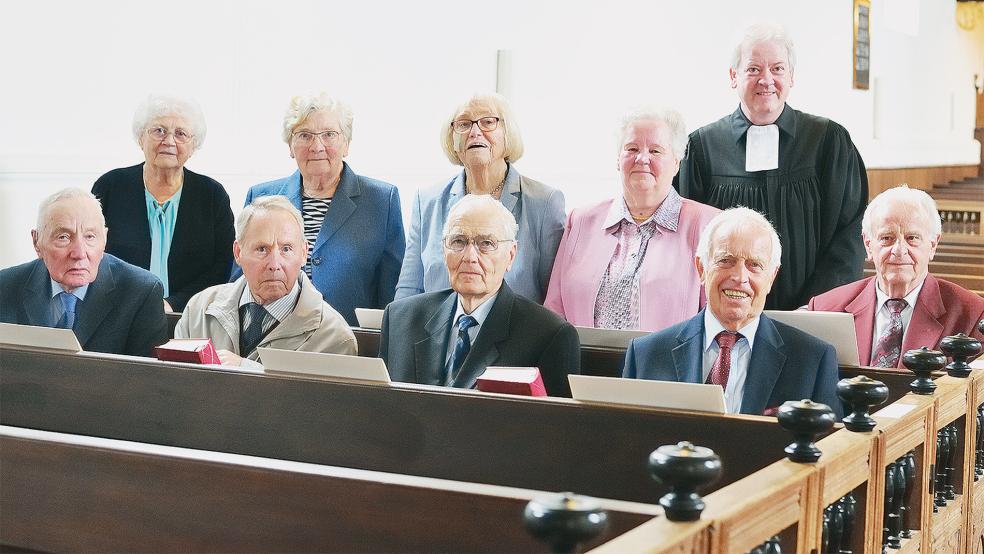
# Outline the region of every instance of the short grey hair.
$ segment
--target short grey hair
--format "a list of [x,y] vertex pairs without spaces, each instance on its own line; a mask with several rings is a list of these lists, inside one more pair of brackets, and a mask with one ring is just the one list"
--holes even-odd
[[77,187],[70,187],[58,191],[43,199],[39,206],[36,229],[39,235],[43,237],[50,223],[49,218],[49,213],[52,207],[56,204],[63,201],[70,201],[77,204],[87,202],[93,202],[99,209],[99,216],[103,227],[105,228],[105,218],[102,212],[101,204],[98,198],[90,192]]
[[501,240],[515,240],[518,232],[518,225],[514,216],[501,202],[489,195],[467,194],[450,209],[441,235],[447,236],[451,228],[452,222],[472,210],[491,209],[506,236],[497,237]]
[[297,224],[300,236],[304,239],[304,227],[303,218],[300,212],[290,201],[286,196],[276,195],[264,196],[255,199],[240,212],[235,224],[236,240],[241,243],[243,240],[252,218],[258,214],[278,211],[287,213],[291,215]]
[[317,94],[299,95],[292,98],[283,119],[282,138],[286,144],[290,144],[293,133],[311,114],[321,111],[333,114],[338,118],[341,132],[349,144],[352,140],[354,115],[350,107],[345,103],[332,97],[323,91]]
[[136,109],[132,123],[132,131],[137,144],[141,144],[143,135],[151,121],[156,118],[170,116],[177,116],[186,120],[193,136],[192,141],[193,148],[197,150],[203,144],[207,130],[204,115],[198,103],[192,99],[170,95],[150,94]]
[[633,110],[623,116],[620,124],[618,136],[618,147],[620,152],[627,133],[632,126],[643,121],[658,121],[664,124],[670,132],[670,140],[673,153],[677,160],[683,160],[688,139],[686,126],[683,116],[676,110],[668,108],[642,107]]
[[718,231],[723,228],[728,230],[737,229],[743,230],[752,227],[758,227],[769,232],[772,245],[772,251],[770,261],[770,268],[778,268],[781,260],[782,248],[780,239],[774,228],[764,215],[750,208],[739,206],[722,211],[710,220],[702,232],[698,243],[696,256],[706,265],[712,258],[711,250],[713,241]]
[[787,54],[787,59],[790,69],[794,69],[796,62],[796,57],[794,45],[792,39],[784,27],[777,24],[762,23],[747,27],[743,38],[734,49],[730,66],[734,71],[739,71],[743,54],[752,47],[758,44],[769,42],[777,42],[785,47]]
[[891,212],[917,213],[921,216],[934,236],[939,237],[942,231],[942,224],[939,212],[936,204],[932,197],[922,190],[911,188],[903,184],[884,191],[877,195],[868,205],[865,210],[862,221],[862,237],[874,238],[876,231],[873,227],[875,223],[876,216]]
[[458,114],[471,104],[489,104],[497,114],[504,129],[504,158],[506,162],[514,163],[520,159],[525,151],[517,121],[511,108],[505,97],[497,93],[476,93],[469,100],[458,106],[450,113],[444,124],[441,135],[441,144],[446,156],[452,164],[459,166],[463,165],[454,146],[454,132],[452,128],[452,123]]

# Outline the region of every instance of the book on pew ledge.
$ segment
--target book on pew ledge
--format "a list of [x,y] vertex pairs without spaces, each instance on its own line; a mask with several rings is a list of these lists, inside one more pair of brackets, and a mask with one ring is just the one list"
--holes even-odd
[[23,346],[78,353],[83,350],[73,330],[68,329],[53,328],[5,323],[0,323],[0,344],[16,346]]
[[202,339],[172,339],[163,345],[155,347],[155,354],[160,361],[170,361],[218,365],[222,363],[210,338]]
[[338,354],[282,350],[264,347],[259,347],[259,360],[263,364],[265,373],[275,374],[277,373],[321,377],[334,379],[351,380],[382,384],[387,384],[391,382],[385,363],[382,359]]
[[477,380],[477,387],[480,391],[507,394],[542,397],[547,395],[539,370],[534,367],[503,367],[489,366]]
[[381,329],[381,325],[383,313],[383,309],[355,308],[356,317],[360,327],[368,329]]
[[683,409],[723,414],[727,412],[723,391],[720,385],[699,384],[639,379],[631,379],[571,374],[568,378],[573,398],[578,401],[623,404],[670,409]]

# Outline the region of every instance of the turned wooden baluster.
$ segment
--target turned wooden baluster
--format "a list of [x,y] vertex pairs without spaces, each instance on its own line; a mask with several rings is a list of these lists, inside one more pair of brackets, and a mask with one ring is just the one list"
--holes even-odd
[[935,491],[934,506],[937,508],[946,506],[945,485],[946,475],[945,466],[948,456],[949,442],[946,437],[946,433],[945,429],[940,429],[937,434],[937,452],[934,481]]
[[947,426],[948,454],[945,471],[945,488],[944,492],[947,500],[955,500],[955,488],[956,466],[958,447],[958,432],[955,422]]
[[912,538],[912,525],[910,515],[912,508],[907,504],[911,501],[917,472],[915,455],[914,451],[909,451],[903,459],[902,457],[904,482],[904,498],[901,515],[902,517],[902,529],[901,538]]

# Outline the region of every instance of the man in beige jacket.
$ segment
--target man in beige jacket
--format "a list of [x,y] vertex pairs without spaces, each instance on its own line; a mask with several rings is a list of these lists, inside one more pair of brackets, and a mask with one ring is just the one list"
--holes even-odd
[[356,339],[342,316],[326,302],[301,269],[306,263],[307,254],[302,215],[284,196],[265,196],[257,199],[243,210],[236,222],[236,239],[233,245],[234,257],[244,274],[232,283],[214,286],[204,290],[190,299],[175,330],[175,338],[211,338],[224,365],[259,367],[257,348],[262,347],[290,350],[355,355],[357,351]]

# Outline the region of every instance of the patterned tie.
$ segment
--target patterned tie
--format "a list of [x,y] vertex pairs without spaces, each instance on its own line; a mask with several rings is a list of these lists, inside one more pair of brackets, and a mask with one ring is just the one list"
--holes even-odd
[[265,308],[257,303],[251,302],[243,307],[242,321],[245,322],[247,312],[250,316],[248,326],[242,327],[242,331],[240,335],[240,347],[239,352],[242,357],[247,357],[257,346],[263,338],[263,323],[266,312]]
[[901,351],[903,334],[902,319],[902,312],[909,304],[903,299],[892,299],[886,300],[885,305],[890,309],[890,322],[878,340],[870,361],[871,367],[896,367]]
[[743,338],[741,334],[728,331],[722,331],[714,338],[719,346],[719,352],[717,357],[712,366],[711,371],[708,377],[708,383],[720,385],[724,389],[726,389],[730,371],[731,357],[732,348],[740,338]]
[[453,381],[470,350],[471,342],[467,331],[478,323],[471,315],[462,315],[458,321],[458,334],[450,366],[445,381],[445,385],[449,386]]
[[57,323],[57,328],[68,329],[73,329],[76,318],[76,307],[78,298],[74,294],[65,291],[58,293],[64,309],[64,313]]

